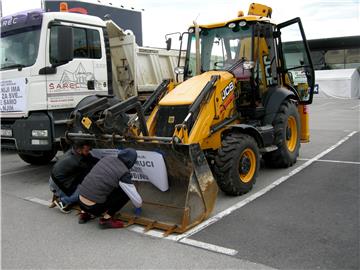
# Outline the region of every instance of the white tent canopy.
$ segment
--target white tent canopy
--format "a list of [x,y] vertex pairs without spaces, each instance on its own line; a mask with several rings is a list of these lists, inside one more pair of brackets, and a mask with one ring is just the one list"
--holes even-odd
[[325,70],[319,70],[315,71],[316,84],[320,85],[319,86],[319,95],[332,97],[339,98],[360,98],[360,68],[356,69],[347,69]]

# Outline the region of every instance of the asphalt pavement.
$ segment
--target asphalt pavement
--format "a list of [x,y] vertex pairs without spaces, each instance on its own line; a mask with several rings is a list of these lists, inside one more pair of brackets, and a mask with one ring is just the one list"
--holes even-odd
[[360,177],[359,140],[359,123],[360,105],[359,100],[342,100],[322,98],[316,98],[310,108],[311,143],[302,145],[299,160],[293,167],[286,169],[261,168],[256,185],[252,191],[244,196],[230,198],[220,192],[215,210],[209,222],[201,225],[192,234],[171,236],[167,239],[156,237],[162,233],[156,232],[143,233],[141,228],[133,227],[117,230],[99,230],[95,220],[83,225],[78,225],[76,213],[63,214],[57,209],[49,209],[46,205],[51,197],[47,183],[52,164],[39,167],[28,165],[20,160],[15,153],[7,151],[1,153],[1,265],[3,269],[32,269],[126,268],[181,269],[185,268],[278,269],[359,269],[359,181]]
[[[269,265],[276,268],[287,269],[358,269],[359,265],[359,172],[360,165],[359,152],[359,137],[358,133],[336,151],[324,156],[321,160],[328,160],[315,162],[301,172],[251,203],[234,212],[213,225],[191,237],[196,240],[234,249],[239,251],[236,257]],[[352,149],[345,159],[358,164],[333,162],[326,161],[341,161],[345,149]]]

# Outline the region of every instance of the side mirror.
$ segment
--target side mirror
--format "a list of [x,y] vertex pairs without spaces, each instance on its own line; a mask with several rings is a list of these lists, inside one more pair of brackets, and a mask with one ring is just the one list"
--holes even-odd
[[171,49],[172,38],[168,38],[166,41],[166,49],[169,50]]
[[73,39],[73,28],[68,26],[58,26],[58,32],[57,43],[58,53],[57,55],[58,57],[56,65],[57,66],[65,64],[73,60],[74,56]]

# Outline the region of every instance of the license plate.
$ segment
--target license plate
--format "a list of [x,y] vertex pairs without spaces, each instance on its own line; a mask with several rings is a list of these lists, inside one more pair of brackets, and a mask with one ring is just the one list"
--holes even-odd
[[12,137],[12,130],[10,129],[1,129],[1,136]]

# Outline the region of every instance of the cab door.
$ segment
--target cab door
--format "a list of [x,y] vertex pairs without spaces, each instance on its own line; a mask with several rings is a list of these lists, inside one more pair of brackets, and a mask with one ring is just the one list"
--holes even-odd
[[[105,53],[101,45],[102,32],[100,28],[91,27],[79,24],[71,24],[64,22],[59,22],[50,26],[48,32],[48,51],[46,60],[49,66],[57,66],[53,73],[46,75],[47,87],[47,99],[48,109],[62,109],[73,108],[78,104],[80,100],[86,96],[97,94],[107,94],[107,90],[106,79],[107,75],[103,63],[106,63]],[[58,31],[60,26],[67,26],[72,28],[73,42],[73,60],[63,64],[56,61],[59,59],[59,43],[58,39],[61,38]],[[95,72],[95,66],[97,73]]]
[[296,18],[277,25],[277,43],[279,58],[279,64],[281,72],[281,76],[282,84],[294,91],[299,98],[301,104],[310,104],[312,103],[315,80],[314,70],[307,41],[300,18]]

